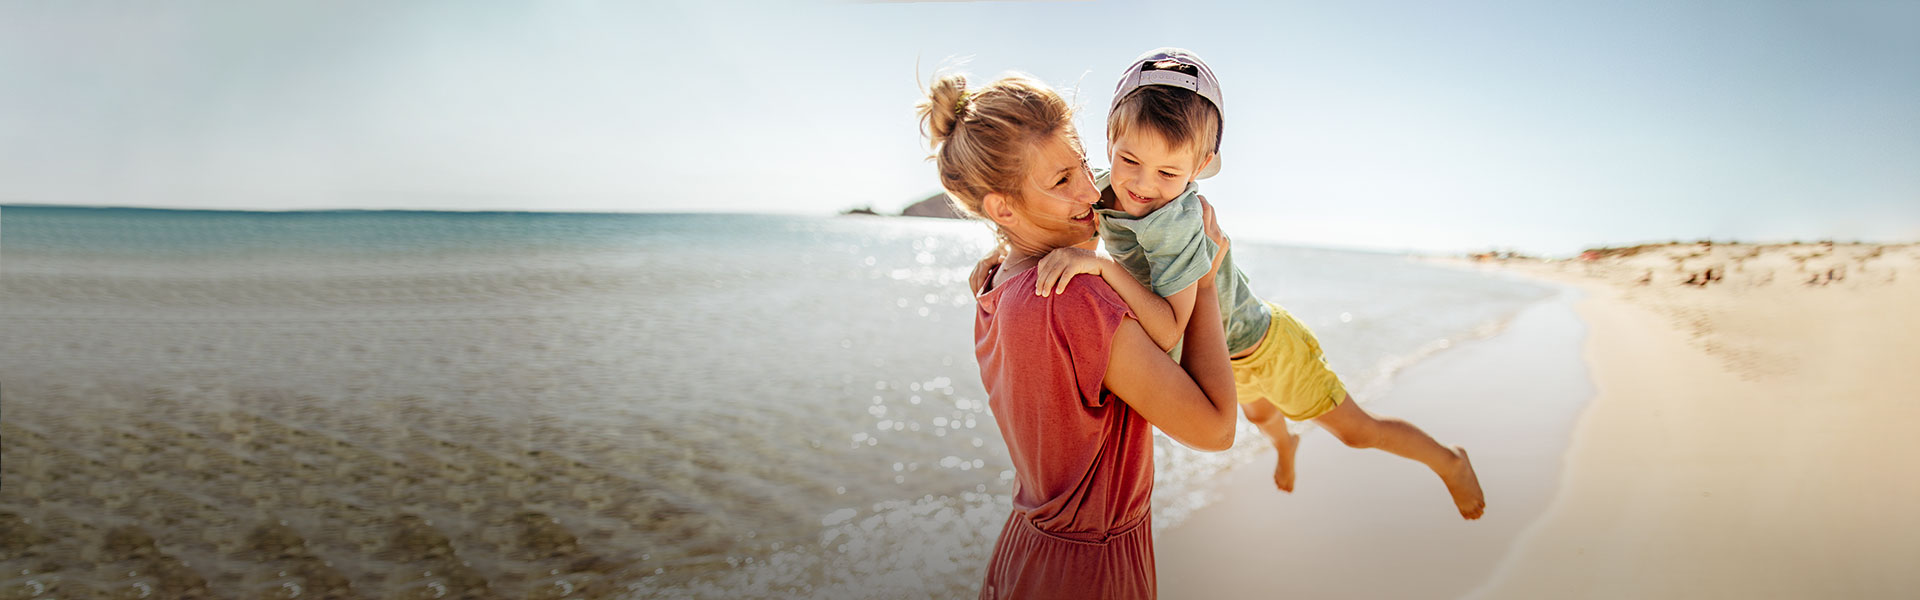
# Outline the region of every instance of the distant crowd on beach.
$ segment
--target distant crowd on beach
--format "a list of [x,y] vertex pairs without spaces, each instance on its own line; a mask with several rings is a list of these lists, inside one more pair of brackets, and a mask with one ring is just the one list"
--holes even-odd
[[[1659,283],[1698,287],[1724,283],[1730,272],[1746,285],[1769,285],[1779,276],[1811,288],[1846,283],[1851,275],[1869,277],[1872,282],[1894,282],[1897,276],[1897,268],[1879,261],[1889,246],[1877,244],[1821,242],[1809,243],[1797,242],[1761,245],[1702,240],[1691,244],[1676,242],[1590,249],[1582,252],[1573,263],[1587,265],[1588,271],[1603,269],[1631,278],[1633,285],[1647,286]],[[1476,262],[1487,260],[1481,255],[1474,255]],[[1619,272],[1625,268],[1638,277]]]

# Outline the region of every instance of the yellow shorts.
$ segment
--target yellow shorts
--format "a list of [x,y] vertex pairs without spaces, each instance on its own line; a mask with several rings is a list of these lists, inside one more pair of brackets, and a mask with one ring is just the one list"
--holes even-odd
[[1347,393],[1337,375],[1330,370],[1318,341],[1311,332],[1280,306],[1269,302],[1272,319],[1264,338],[1250,355],[1230,360],[1238,398],[1242,404],[1266,399],[1290,420],[1305,421],[1327,413],[1344,401]]

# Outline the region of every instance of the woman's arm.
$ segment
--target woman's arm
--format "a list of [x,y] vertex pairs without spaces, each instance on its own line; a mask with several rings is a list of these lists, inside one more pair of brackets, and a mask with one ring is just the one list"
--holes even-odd
[[1180,364],[1176,366],[1154,342],[1137,320],[1123,321],[1112,344],[1103,385],[1171,437],[1191,447],[1207,451],[1220,451],[1231,447],[1234,438],[1237,401],[1212,276],[1206,276],[1191,289],[1198,289],[1192,317],[1185,331],[1186,342]]

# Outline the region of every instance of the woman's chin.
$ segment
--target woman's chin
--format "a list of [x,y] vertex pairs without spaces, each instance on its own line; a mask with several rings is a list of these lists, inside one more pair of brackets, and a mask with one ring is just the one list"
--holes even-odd
[[1097,239],[1097,229],[1090,226],[1084,228],[1076,226],[1070,233],[1064,233],[1059,239],[1059,243],[1055,248],[1060,248],[1080,246],[1090,241]]
[[1077,228],[1076,231],[1082,232],[1084,238],[1091,238],[1096,236],[1098,232],[1096,222],[1092,220],[1076,223]]

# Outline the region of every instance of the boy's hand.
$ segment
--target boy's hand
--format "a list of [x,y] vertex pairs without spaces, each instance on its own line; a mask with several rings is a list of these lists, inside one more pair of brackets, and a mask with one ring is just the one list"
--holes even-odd
[[988,274],[992,272],[993,268],[1003,263],[1006,257],[1007,249],[1005,245],[998,245],[978,262],[970,274],[968,280],[971,292],[977,294],[981,292]]
[[1231,243],[1229,238],[1219,226],[1216,220],[1214,211],[1210,203],[1206,201],[1204,195],[1197,196],[1203,208],[1204,233],[1220,247],[1213,258],[1209,272],[1206,277],[1211,280],[1223,262]]
[[1037,267],[1036,295],[1044,297],[1056,293],[1064,292],[1072,277],[1079,274],[1101,275],[1103,268],[1107,261],[1093,251],[1070,247],[1055,249],[1042,258]]

